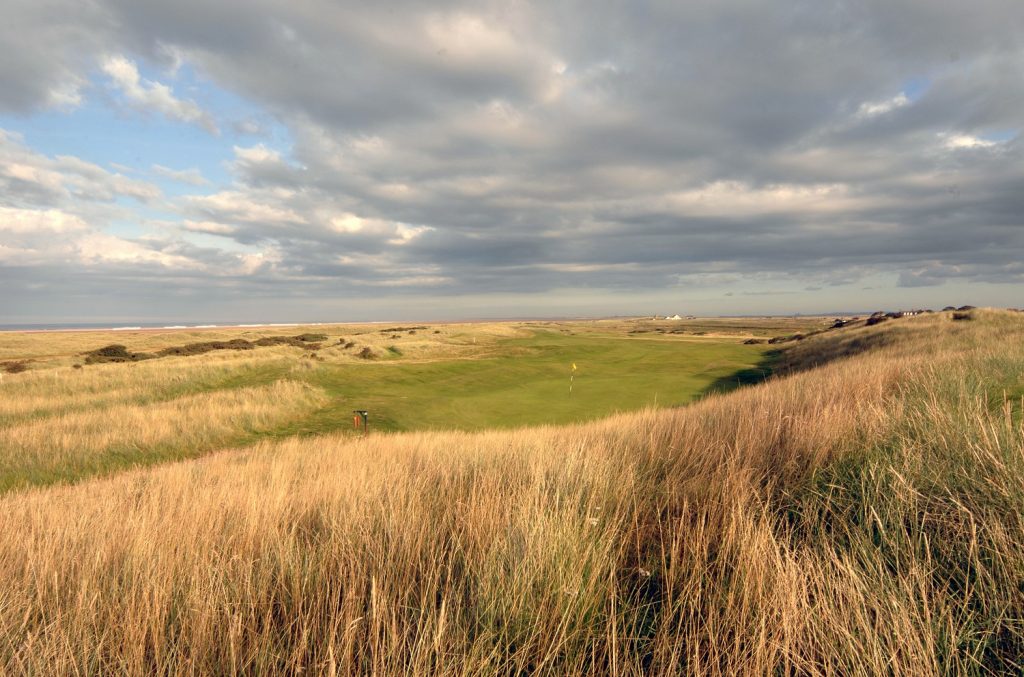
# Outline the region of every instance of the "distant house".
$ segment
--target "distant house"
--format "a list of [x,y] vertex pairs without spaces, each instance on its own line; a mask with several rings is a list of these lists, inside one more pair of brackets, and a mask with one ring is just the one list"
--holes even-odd
[[673,320],[677,321],[683,319],[680,315],[676,314],[671,316],[668,316],[664,319],[669,320]]

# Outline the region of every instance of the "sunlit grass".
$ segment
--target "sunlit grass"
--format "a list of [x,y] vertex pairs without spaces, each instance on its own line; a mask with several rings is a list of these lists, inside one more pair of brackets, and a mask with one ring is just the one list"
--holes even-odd
[[0,500],[0,671],[41,674],[710,674],[1019,674],[1024,638],[1024,431],[1000,393],[1022,385],[1024,316],[979,311],[976,321],[953,324],[942,314],[805,340],[790,362],[794,374],[678,409],[626,414],[582,425],[471,433],[443,432],[293,439],[72,486],[16,492]]
[[240,435],[270,430],[309,412],[324,402],[324,396],[309,385],[283,379],[267,386],[242,388],[184,396],[154,403],[108,403],[103,407],[65,413],[4,425],[0,430],[0,488],[108,472],[124,466],[152,464],[156,461],[194,456],[215,447],[238,441]]

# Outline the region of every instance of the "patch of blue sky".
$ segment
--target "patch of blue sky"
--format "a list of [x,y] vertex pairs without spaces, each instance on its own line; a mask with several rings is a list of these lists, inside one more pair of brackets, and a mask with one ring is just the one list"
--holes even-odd
[[912,102],[919,100],[931,86],[932,82],[931,78],[926,76],[916,76],[905,80],[901,88],[902,93]]
[[980,134],[977,136],[986,141],[997,143],[1004,143],[1017,137],[1020,132],[1019,129],[1002,129]]
[[[138,68],[143,79],[162,83],[172,88],[175,98],[193,101],[214,118],[220,134],[213,134],[199,125],[168,118],[157,111],[142,110],[125,100],[102,72],[94,72],[82,92],[82,103],[74,109],[46,109],[27,115],[0,114],[0,127],[20,134],[29,148],[49,156],[70,155],[121,173],[155,183],[170,197],[186,194],[209,193],[232,182],[229,166],[234,156],[233,146],[249,146],[260,143],[287,156],[292,145],[288,129],[254,104],[199,77],[185,64],[174,75],[139,63]],[[200,187],[153,172],[154,164],[178,171],[197,169],[209,183]]]

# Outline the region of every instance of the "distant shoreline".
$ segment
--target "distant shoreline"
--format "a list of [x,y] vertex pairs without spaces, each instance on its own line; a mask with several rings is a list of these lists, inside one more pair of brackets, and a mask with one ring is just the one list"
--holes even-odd
[[[131,324],[95,323],[70,324],[50,323],[0,325],[0,333],[104,332],[120,332],[192,331],[289,327],[303,327],[345,325],[365,325],[422,323],[443,325],[448,324],[469,324],[511,322],[555,322],[653,319],[650,315],[621,315],[594,317],[515,317],[493,318],[470,318],[458,320],[388,320],[292,322],[240,323],[180,323],[174,324],[152,323]],[[697,316],[688,321],[715,319],[788,318],[843,317],[871,314],[865,311],[856,312],[746,315]]]

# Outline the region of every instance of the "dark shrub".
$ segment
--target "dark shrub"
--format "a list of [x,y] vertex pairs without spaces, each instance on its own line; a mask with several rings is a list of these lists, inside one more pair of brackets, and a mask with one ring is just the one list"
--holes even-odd
[[203,342],[165,348],[158,352],[158,356],[189,356],[202,354],[216,350],[252,350],[256,345],[246,339],[234,339],[229,341],[217,341]]
[[145,353],[135,353],[128,351],[125,346],[117,344],[113,344],[91,351],[82,354],[86,355],[85,364],[104,363],[114,363],[133,362],[148,359],[152,359],[156,355]]
[[14,374],[23,372],[28,370],[28,360],[20,360],[18,361],[10,361],[0,362],[0,370],[9,374]]
[[403,327],[402,326],[389,328],[381,329],[380,328],[379,333],[388,333],[401,332],[413,330],[425,330],[429,328],[425,326],[413,326]]
[[308,334],[294,336],[278,336],[264,337],[256,340],[254,345],[263,347],[270,346],[287,345],[304,349],[318,349],[322,347],[320,343],[312,343],[313,340],[326,340],[326,335]]

